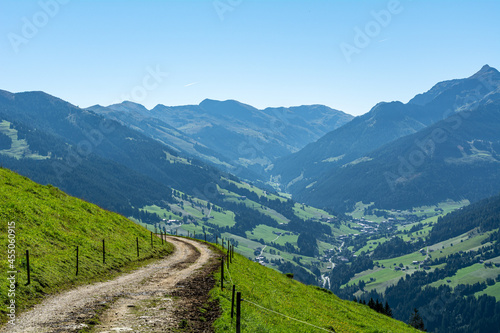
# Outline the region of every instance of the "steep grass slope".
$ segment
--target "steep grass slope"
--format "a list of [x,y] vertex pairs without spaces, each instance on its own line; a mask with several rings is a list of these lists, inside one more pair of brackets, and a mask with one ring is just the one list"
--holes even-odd
[[[236,254],[229,269],[225,271],[225,288],[222,292],[219,284],[212,292],[212,296],[220,301],[223,312],[222,316],[215,323],[216,332],[230,332],[234,330],[235,320],[230,318],[231,308],[232,284],[236,284],[236,290],[242,292],[242,332],[326,332],[418,332],[403,322],[393,319],[372,310],[367,306],[355,302],[342,300],[327,290],[305,285],[289,278],[275,270],[264,267],[247,259],[240,255]],[[215,275],[220,282],[220,272]]]
[[[7,321],[7,305],[14,301],[17,313],[40,300],[41,296],[78,284],[88,283],[93,280],[108,278],[121,271],[126,270],[149,258],[162,256],[172,251],[171,245],[162,245],[161,240],[154,236],[152,247],[150,231],[117,214],[106,211],[94,205],[72,197],[49,185],[43,186],[4,168],[0,168],[0,243],[3,249],[0,264],[1,277],[0,288],[0,323]],[[27,273],[26,250],[30,251],[31,284],[27,285]],[[79,270],[76,276],[76,246],[79,246]],[[15,275],[15,288],[10,288],[10,282],[6,278]],[[103,264],[102,243],[105,239],[106,261]],[[136,236],[139,241],[140,256],[137,256]],[[15,254],[15,258],[7,256]]]

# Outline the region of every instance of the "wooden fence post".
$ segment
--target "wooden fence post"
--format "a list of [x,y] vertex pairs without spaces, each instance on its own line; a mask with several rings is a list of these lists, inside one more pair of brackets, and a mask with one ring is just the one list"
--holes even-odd
[[151,246],[153,249],[153,233],[151,230]]
[[77,246],[76,249],[76,275],[78,275],[79,267],[79,246]]
[[241,292],[237,292],[236,303],[236,333],[241,333]]
[[206,232],[204,232],[204,237],[205,243],[207,241],[206,238]]
[[137,252],[137,256],[139,259],[139,244],[138,237],[136,237],[136,242]]
[[164,243],[164,236],[163,231],[160,230],[160,234],[162,242],[162,246]]
[[230,253],[228,248],[227,253],[227,260],[226,258],[227,264],[227,268],[229,271],[230,257],[229,259]]
[[25,285],[29,285],[31,281],[30,276],[30,269],[29,254],[29,250],[26,250],[27,269],[27,284]]
[[233,319],[234,313],[234,309],[235,293],[235,285],[233,284],[232,294],[231,307],[231,319]]

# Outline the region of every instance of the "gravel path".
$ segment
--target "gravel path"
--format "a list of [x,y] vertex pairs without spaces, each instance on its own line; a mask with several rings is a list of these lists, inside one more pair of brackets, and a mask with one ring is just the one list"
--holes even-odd
[[19,315],[15,327],[3,327],[0,332],[78,332],[93,325],[93,332],[173,332],[181,328],[188,332],[211,332],[210,321],[202,317],[203,326],[197,323],[196,313],[191,319],[183,315],[182,309],[193,307],[207,306],[202,313],[211,313],[211,319],[215,319],[218,313],[217,304],[209,304],[207,292],[212,288],[214,282],[210,274],[216,266],[215,254],[204,244],[183,238],[169,237],[168,241],[174,244],[175,250],[173,254],[163,259],[113,280],[84,286],[50,297],[30,310]]

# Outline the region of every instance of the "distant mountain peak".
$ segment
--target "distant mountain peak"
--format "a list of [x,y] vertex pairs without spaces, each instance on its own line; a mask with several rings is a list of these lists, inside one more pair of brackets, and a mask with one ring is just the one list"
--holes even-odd
[[[436,84],[428,91],[424,93],[416,95],[415,97],[408,102],[410,104],[425,105],[429,103],[443,93],[447,91],[451,91],[455,87],[459,87],[462,83],[462,85],[467,82],[471,82],[471,80],[478,80],[484,83],[487,82],[489,85],[498,86],[498,82],[500,81],[500,73],[494,68],[486,64],[477,72],[471,76],[467,78],[461,79],[456,79],[443,81]],[[474,83],[475,84],[474,89],[478,85]],[[456,93],[459,94],[458,90]]]
[[133,111],[139,114],[144,115],[148,115],[150,111],[146,107],[141,104],[136,103],[131,101],[123,101],[123,102],[116,104],[111,105],[106,108],[108,108],[117,111],[128,112]]
[[247,104],[242,103],[236,100],[231,99],[222,101],[218,100],[210,99],[206,98],[208,99],[204,99],[199,105],[201,106],[206,105],[211,105],[218,104],[223,105],[221,104],[231,105],[235,105],[244,107],[255,108]]
[[486,64],[476,73],[469,78],[474,79],[478,79],[483,78],[487,76],[500,76],[500,74],[498,70]]
[[120,105],[125,106],[131,108],[129,107],[136,108],[145,109],[147,110],[144,106],[138,103],[130,101],[123,101],[123,102],[111,105],[109,106],[116,106]]
[[0,90],[0,97],[2,97],[12,100],[14,98],[14,94],[10,92],[4,90]]
[[483,72],[491,72],[489,71],[499,72],[494,68],[492,67],[487,64],[485,64],[480,70],[478,73]]
[[247,114],[251,112],[257,111],[257,109],[252,106],[245,104],[235,100],[229,100],[221,101],[209,99],[204,99],[199,105],[200,108],[207,112],[211,114],[215,114],[229,116],[234,116],[237,112],[240,116],[243,114]]

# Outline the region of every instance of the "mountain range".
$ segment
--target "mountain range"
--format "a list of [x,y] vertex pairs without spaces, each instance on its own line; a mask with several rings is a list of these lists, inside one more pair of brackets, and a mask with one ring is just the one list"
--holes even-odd
[[203,193],[203,189],[220,178],[221,174],[217,169],[209,167],[200,162],[182,157],[165,145],[119,123],[78,107],[42,92],[32,92],[13,94],[2,90],[0,94],[0,129],[1,135],[10,148],[5,147],[0,152],[0,161],[2,165],[18,172],[40,183],[54,185],[73,195],[98,204],[102,207],[131,216],[141,207],[147,204],[165,205],[172,200],[171,186],[189,193],[198,192]]
[[[425,93],[416,96],[406,104],[399,102],[379,103],[370,111],[308,145],[298,152],[278,159],[270,172],[273,179],[279,179],[283,189],[293,194],[297,200],[321,207],[333,207],[339,210],[349,210],[358,201],[373,202],[385,208],[401,208],[410,205],[417,206],[451,198],[463,197],[475,200],[497,193],[500,189],[496,181],[498,176],[496,172],[490,173],[498,161],[498,144],[500,129],[497,119],[500,112],[498,105],[500,86],[500,73],[495,69],[486,65],[480,71],[468,78],[441,82]],[[461,186],[457,183],[467,174],[476,174],[476,184],[469,186]],[[446,161],[456,175],[453,179],[447,178],[451,175],[442,163],[439,170],[435,168],[437,160]],[[473,154],[477,157],[464,158],[468,163],[455,163],[449,159]],[[416,167],[429,169],[423,174]],[[403,199],[399,190],[406,192]],[[434,133],[440,138],[428,137]],[[405,167],[411,175],[404,173]],[[431,144],[438,147],[424,147]],[[476,158],[485,154],[485,158]],[[447,186],[451,190],[446,194]],[[491,164],[485,166],[486,161]]]
[[[342,212],[351,210],[357,202],[374,203],[377,208],[407,208],[436,203],[447,199],[475,201],[499,192],[499,120],[500,72],[486,64],[473,76],[438,83],[428,91],[417,95],[407,103],[397,102],[380,102],[366,114],[354,118],[346,113],[320,105],[259,109],[233,100],[223,101],[205,100],[198,105],[170,106],[158,105],[150,110],[141,105],[127,101],[105,107],[97,105],[83,109],[42,92],[11,93],[0,91],[0,157],[4,164],[43,183],[52,183],[79,197],[90,197],[87,187],[92,186],[91,192],[110,193],[99,198],[104,207],[116,210],[140,206],[146,202],[168,202],[171,186],[188,194],[201,193],[217,184],[222,176],[230,179],[230,174],[292,195],[294,199],[315,206]],[[120,193],[121,188],[132,194],[134,188],[142,189],[129,197]],[[139,183],[145,186],[130,186]]]
[[268,108],[261,110],[234,100],[220,101],[206,99],[198,105],[172,106],[158,105],[150,111],[141,105],[128,101],[106,107],[95,105],[87,109],[110,119],[115,120],[150,137],[163,143],[179,153],[195,157],[244,178],[256,180],[264,180],[265,170],[276,159],[297,151],[307,143],[315,141],[327,133],[349,122],[354,117],[343,112],[321,105],[314,105],[284,108]]
[[[493,327],[489,321],[498,319],[499,307],[492,297],[477,293],[498,296],[499,268],[498,213],[499,197],[481,201],[444,218],[437,218],[444,211],[451,211],[467,203],[498,194],[500,187],[500,73],[487,65],[469,78],[441,82],[408,102],[379,103],[367,114],[354,118],[342,112],[320,105],[260,110],[238,102],[205,100],[200,105],[172,107],[160,105],[150,110],[139,104],[127,102],[106,107],[98,106],[83,109],[43,92],[12,93],[0,90],[0,164],[40,183],[57,186],[68,193],[164,230],[171,227],[213,241],[222,237],[232,242],[240,253],[260,261],[309,284],[321,284],[348,299],[388,299],[396,318],[406,319],[413,308],[424,309],[441,298],[442,293],[453,293],[453,304],[445,304],[446,310],[459,303],[453,315],[455,326],[447,324],[453,319],[422,313],[429,327],[467,331],[467,327]],[[468,286],[461,285],[467,268],[486,276],[488,280]],[[480,311],[485,305],[497,309],[494,316],[484,316]],[[291,193],[302,205],[275,192],[272,188]],[[448,199],[461,202],[434,206]],[[5,190],[11,185],[8,178],[4,183]],[[251,183],[267,186],[258,188]]]

